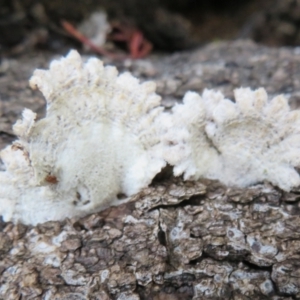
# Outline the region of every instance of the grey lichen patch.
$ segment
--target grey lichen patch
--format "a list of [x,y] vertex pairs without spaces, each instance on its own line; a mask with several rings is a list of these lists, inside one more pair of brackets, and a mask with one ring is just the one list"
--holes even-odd
[[222,299],[250,297],[254,299],[298,299],[300,295],[299,265],[300,227],[299,216],[290,213],[286,208],[285,193],[280,193],[270,185],[258,185],[251,188],[239,189],[229,188],[216,181],[203,180],[194,182],[185,182],[178,178],[153,184],[132,198],[133,202],[110,208],[98,214],[93,214],[79,220],[70,220],[40,224],[35,227],[5,223],[1,235],[3,243],[0,265],[0,299],[34,298],[40,299]]

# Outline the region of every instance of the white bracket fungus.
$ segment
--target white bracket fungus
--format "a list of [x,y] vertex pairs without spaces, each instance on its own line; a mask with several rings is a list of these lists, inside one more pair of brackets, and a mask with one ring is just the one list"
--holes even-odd
[[100,60],[91,57],[84,65],[77,51],[71,51],[67,57],[51,63],[49,71],[36,70],[30,81],[31,87],[40,89],[47,101],[47,113],[45,118],[35,122],[35,114],[26,108],[23,113],[23,120],[14,124],[14,131],[20,139],[2,151],[1,156],[7,170],[0,173],[0,213],[5,220],[35,224],[49,220],[57,220],[98,211],[116,203],[118,193],[132,195],[150,183],[153,178],[166,164],[161,155],[161,147],[157,117],[161,113],[160,98],[155,92],[155,84],[151,82],[139,84],[138,80],[128,73],[119,75],[115,67],[104,67]]
[[269,101],[265,90],[261,88],[254,91],[248,88],[235,89],[235,103],[227,99],[219,92],[205,90],[202,97],[195,93],[189,92],[184,97],[183,104],[177,105],[172,109],[172,115],[168,116],[169,122],[164,139],[165,144],[172,148],[165,153],[166,160],[174,166],[174,172],[176,176],[183,174],[185,179],[197,179],[201,177],[216,179],[230,186],[244,187],[266,180],[286,191],[300,185],[300,178],[298,172],[293,168],[300,165],[300,110],[290,111],[287,100],[282,96],[278,96]]
[[186,94],[182,104],[176,105],[170,114],[163,112],[159,96],[155,94],[155,85],[152,81],[141,84],[129,72],[119,75],[115,67],[103,67],[101,60],[92,57],[84,64],[76,51],[71,51],[67,57],[52,62],[48,71],[36,70],[30,81],[31,87],[40,89],[47,101],[46,117],[35,122],[36,114],[28,109],[24,110],[22,119],[15,124],[13,129],[19,139],[0,152],[6,170],[0,172],[0,213],[6,221],[22,222],[28,224],[35,224],[51,220],[61,220],[67,217],[82,216],[119,203],[118,194],[132,195],[148,185],[167,163],[174,166],[174,176],[183,174],[185,179],[196,179],[203,177],[219,180],[227,185],[243,187],[266,180],[286,191],[300,185],[300,176],[294,168],[300,165],[300,111],[290,111],[286,100],[282,95],[269,100],[264,89],[253,90],[241,88],[235,91],[235,103],[225,98],[221,93],[205,90],[202,96],[192,92]]

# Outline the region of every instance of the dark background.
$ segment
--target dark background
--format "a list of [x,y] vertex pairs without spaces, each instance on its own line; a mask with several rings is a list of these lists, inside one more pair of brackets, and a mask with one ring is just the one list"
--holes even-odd
[[271,46],[296,45],[300,44],[300,1],[294,0],[205,0],[201,1],[191,0],[150,0],[146,1],[136,0],[80,0],[76,1],[70,0],[0,0],[0,49],[4,55],[16,55],[32,47],[57,51],[70,46],[80,49],[82,45],[64,31],[61,25],[61,20],[67,20],[75,26],[99,8],[105,10],[110,20],[120,20],[128,22],[138,28],[153,45],[155,50],[164,51],[174,51],[193,47],[217,40],[231,40],[241,38],[248,38],[260,43]]

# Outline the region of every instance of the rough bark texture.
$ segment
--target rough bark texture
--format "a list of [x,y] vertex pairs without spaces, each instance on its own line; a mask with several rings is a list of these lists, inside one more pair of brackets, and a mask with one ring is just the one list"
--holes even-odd
[[[132,202],[79,220],[67,220],[63,222],[50,222],[33,227],[8,223],[0,223],[0,299],[201,299],[300,299],[300,217],[299,204],[300,190],[285,194],[267,184],[241,189],[228,188],[216,182],[204,180],[196,182],[183,182],[181,178],[156,179],[153,185],[132,198]],[[163,102],[168,108],[181,98],[186,90],[195,90],[200,92],[205,88],[221,89],[228,97],[232,96],[232,89],[241,85],[253,87],[264,86],[270,95],[281,93],[291,95],[291,104],[298,107],[300,83],[299,78],[300,66],[299,49],[288,48],[274,49],[259,46],[249,42],[242,41],[230,43],[216,43],[192,52],[179,53],[171,56],[154,56],[142,61],[127,61],[118,63],[119,68],[129,70],[144,80],[153,79],[158,83],[158,91],[163,97]],[[25,106],[43,113],[43,101],[41,95],[27,88],[27,80],[35,67],[47,67],[51,55],[36,53],[35,57],[29,54],[18,60],[2,60],[0,83],[1,102],[0,131],[2,146],[13,138],[10,127]]]
[[49,222],[33,227],[21,225],[3,224],[0,239],[1,299],[74,299],[266,299],[287,299],[300,297],[299,261],[300,231],[300,223],[297,193],[284,194],[267,184],[246,189],[231,189],[213,181],[184,182],[180,179],[170,179],[153,185],[131,199],[135,202],[92,215],[79,220],[68,220],[64,222]]

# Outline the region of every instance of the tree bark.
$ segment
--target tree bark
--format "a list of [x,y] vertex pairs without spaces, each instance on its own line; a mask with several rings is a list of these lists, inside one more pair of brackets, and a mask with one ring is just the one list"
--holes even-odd
[[2,223],[0,242],[1,299],[86,299],[284,299],[299,298],[300,292],[299,267],[300,223],[298,204],[299,192],[284,193],[267,184],[258,185],[245,189],[228,188],[217,182],[202,180],[195,182],[172,178],[155,183],[132,198],[133,202],[76,220],[67,220],[63,222],[48,222],[35,227]]

